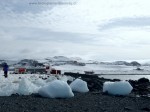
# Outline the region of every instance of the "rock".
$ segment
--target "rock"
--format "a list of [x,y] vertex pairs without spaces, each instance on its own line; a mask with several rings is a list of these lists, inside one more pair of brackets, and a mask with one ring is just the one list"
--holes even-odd
[[87,82],[88,87],[90,91],[98,91],[102,90],[103,84],[103,82],[97,78],[82,78],[83,80]]
[[[130,80],[128,81],[134,88],[135,86],[137,83],[138,82],[134,80]],[[127,80],[126,79],[126,81],[127,81]]]
[[145,70],[143,69],[142,69],[138,67],[139,68],[134,69],[137,70]]
[[141,109],[143,111],[150,111],[150,108],[146,107]]
[[37,109],[38,108],[34,107],[33,106],[32,111],[37,111]]
[[141,95],[148,95],[150,91],[149,90],[149,86],[150,84],[149,79],[145,78],[141,78],[137,81],[131,80],[129,80],[130,85],[131,84],[133,88],[133,92],[136,94]]
[[138,79],[138,82],[139,84],[144,83],[148,83],[149,81],[149,79],[143,77],[143,78]]
[[114,83],[116,81],[122,81],[119,79],[113,79]]
[[124,110],[131,111],[129,110],[133,110],[132,109],[128,107],[124,107]]
[[48,78],[43,78],[41,79],[46,80]]
[[88,87],[90,91],[98,91],[102,90],[103,85],[104,81],[104,80],[98,77],[98,75],[88,75],[84,74],[74,73],[65,72],[64,75],[68,75],[73,77],[76,78],[81,77],[81,79],[87,82]]
[[70,85],[72,81],[67,80],[67,83]]

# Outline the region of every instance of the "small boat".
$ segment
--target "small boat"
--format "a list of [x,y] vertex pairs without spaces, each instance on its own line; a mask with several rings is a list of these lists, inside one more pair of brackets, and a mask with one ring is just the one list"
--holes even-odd
[[140,70],[138,71],[143,70],[145,69],[142,69],[138,67],[134,70]]
[[94,73],[94,71],[85,71],[83,72],[87,75],[93,75]]

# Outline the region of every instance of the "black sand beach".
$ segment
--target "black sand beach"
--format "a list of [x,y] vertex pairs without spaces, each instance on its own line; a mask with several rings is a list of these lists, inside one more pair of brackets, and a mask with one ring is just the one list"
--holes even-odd
[[23,96],[14,95],[9,97],[0,97],[0,112],[129,112],[149,112],[150,110],[150,98],[146,97],[140,97],[124,96],[126,97],[121,96],[117,96],[103,95],[102,93],[90,92],[88,93],[83,94],[79,93],[75,93],[75,97],[68,99],[55,99],[43,98],[37,95]]
[[102,93],[102,87],[104,82],[107,81],[117,81],[120,79],[115,79],[113,80],[109,79],[99,78],[96,76],[89,76],[80,74],[76,75],[77,74],[71,74],[71,76],[75,76],[80,77],[87,82],[90,92],[86,93],[75,93],[75,95],[73,98],[65,99],[58,99],[44,98],[40,96],[37,94],[33,94],[28,96],[24,96],[14,95],[7,97],[8,96],[2,97],[0,97],[0,112],[150,112],[150,97],[148,97],[148,94],[150,94],[150,90],[149,86],[150,84],[149,80],[148,80],[144,78],[140,80],[136,81],[132,81],[132,80],[129,81],[130,83],[133,87],[134,88],[131,94],[127,96],[115,96],[109,95],[105,93]]

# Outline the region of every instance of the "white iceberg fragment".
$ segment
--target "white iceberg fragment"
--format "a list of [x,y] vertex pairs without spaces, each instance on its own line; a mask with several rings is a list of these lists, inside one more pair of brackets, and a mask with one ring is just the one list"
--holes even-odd
[[26,78],[23,78],[20,82],[19,84],[18,91],[17,93],[21,95],[29,95],[33,93],[37,93],[39,88],[31,82]]
[[105,82],[103,86],[103,92],[108,92],[108,94],[117,95],[126,95],[130,94],[133,88],[130,84],[129,82],[125,81],[120,81],[118,82]]
[[14,84],[10,83],[6,83],[0,86],[0,96],[11,96],[11,95],[16,93],[18,88],[18,86]]
[[49,83],[46,84],[48,85],[43,86],[45,87],[40,88],[38,93],[42,96],[44,97],[53,98],[69,98],[74,96],[74,95],[70,87],[66,82],[58,80],[55,80]]
[[70,86],[73,92],[74,91],[84,93],[89,91],[87,84],[88,83],[80,79],[77,79],[73,81],[70,85]]

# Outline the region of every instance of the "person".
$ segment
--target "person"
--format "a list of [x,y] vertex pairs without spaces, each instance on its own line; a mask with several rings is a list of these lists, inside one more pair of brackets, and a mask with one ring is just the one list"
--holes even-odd
[[8,76],[8,67],[7,63],[4,63],[3,68],[5,78],[9,77]]

